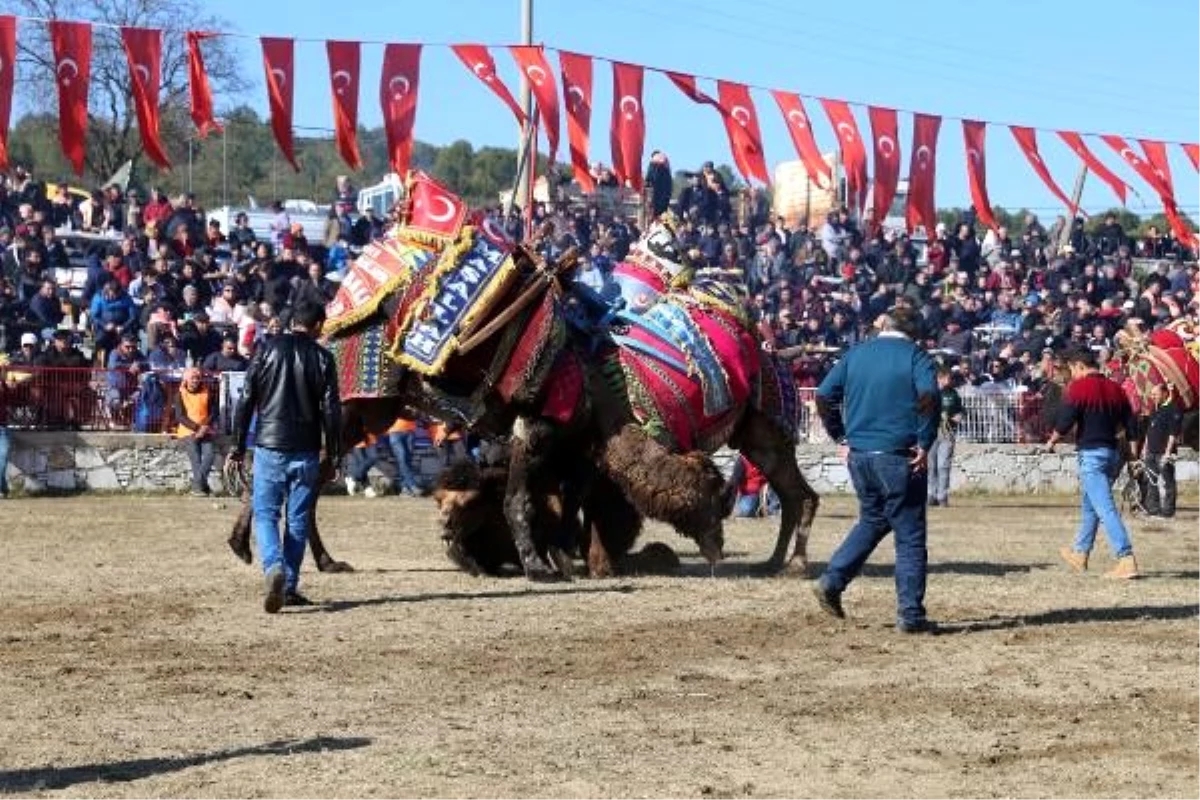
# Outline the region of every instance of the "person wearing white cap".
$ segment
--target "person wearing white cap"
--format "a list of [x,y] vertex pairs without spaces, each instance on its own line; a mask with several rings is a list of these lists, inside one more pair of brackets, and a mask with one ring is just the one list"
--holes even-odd
[[10,358],[10,363],[16,365],[23,365],[30,366],[34,364],[39,354],[39,340],[37,334],[30,332],[25,332],[20,339],[20,350]]

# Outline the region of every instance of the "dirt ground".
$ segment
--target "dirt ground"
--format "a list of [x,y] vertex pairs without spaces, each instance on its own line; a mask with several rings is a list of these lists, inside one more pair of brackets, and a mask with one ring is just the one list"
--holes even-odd
[[[739,521],[728,526],[729,560],[712,577],[690,544],[657,525],[643,539],[668,541],[684,558],[684,574],[533,586],[520,579],[475,579],[454,570],[440,552],[431,500],[326,498],[321,515],[327,544],[360,571],[350,575],[304,574],[302,588],[320,605],[269,616],[261,610],[261,573],[234,560],[223,542],[235,510],[229,500],[81,497],[0,502],[0,529],[7,561],[0,592],[0,793],[18,795],[256,797],[446,796],[455,797],[828,796],[1198,796],[1197,508],[1192,498],[1172,523],[1131,523],[1146,579],[1118,584],[1097,577],[1110,561],[1101,543],[1091,575],[1071,576],[1055,560],[1078,518],[1072,497],[961,498],[949,509],[931,509],[929,611],[950,629],[936,639],[895,634],[890,539],[845,597],[851,620],[841,623],[823,616],[801,579],[752,577],[747,567],[769,553],[774,521]],[[851,500],[833,497],[822,506],[809,550],[819,567],[851,523]]]

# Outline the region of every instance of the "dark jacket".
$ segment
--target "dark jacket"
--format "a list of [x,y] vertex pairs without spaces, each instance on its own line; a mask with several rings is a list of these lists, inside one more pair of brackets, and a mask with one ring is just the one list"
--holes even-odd
[[253,415],[257,412],[256,446],[286,452],[318,452],[322,447],[322,429],[327,458],[340,459],[340,436],[341,412],[336,371],[332,355],[306,335],[289,333],[277,336],[259,346],[246,373],[244,402],[240,405],[235,426],[236,450],[244,452]]

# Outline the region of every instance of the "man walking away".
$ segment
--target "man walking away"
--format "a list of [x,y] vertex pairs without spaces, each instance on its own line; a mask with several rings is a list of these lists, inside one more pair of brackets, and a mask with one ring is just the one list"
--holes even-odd
[[957,429],[963,413],[963,406],[960,396],[953,384],[953,378],[950,369],[946,367],[938,367],[937,382],[941,399],[941,409],[937,436],[929,455],[929,506],[949,506],[948,497]]
[[[299,572],[308,534],[309,515],[319,490],[319,475],[335,475],[334,465],[340,460],[340,407],[334,361],[330,353],[315,342],[325,318],[323,306],[306,302],[294,308],[290,331],[264,342],[255,353],[246,374],[244,399],[238,410],[235,426],[235,449],[229,454],[230,467],[242,463],[252,418],[257,414],[252,493],[254,528],[266,580],[265,612],[276,613],[283,606],[311,605],[298,591]],[[287,531],[281,550],[279,518],[286,501]]]
[[878,336],[851,349],[834,367],[817,390],[817,407],[827,432],[841,446],[859,502],[859,519],[832,557],[814,589],[823,610],[837,617],[845,617],[840,597],[888,532],[895,533],[895,578],[898,607],[897,630],[902,633],[936,633],[937,625],[926,617],[924,602],[927,575],[926,516],[927,482],[927,455],[937,432],[940,408],[934,361],[914,344],[920,320],[910,308],[898,307],[877,318]]
[[1164,383],[1154,387],[1151,396],[1153,406],[1145,422],[1145,429],[1141,452],[1143,471],[1141,479],[1141,492],[1146,512],[1151,515],[1169,518],[1175,515],[1177,488],[1175,470],[1175,455],[1179,437],[1182,431],[1182,415],[1175,401],[1175,392],[1172,384]]
[[1130,537],[1122,521],[1112,494],[1112,485],[1121,470],[1122,460],[1118,448],[1118,433],[1123,430],[1128,437],[1134,429],[1134,417],[1128,399],[1119,385],[1100,373],[1095,351],[1079,346],[1067,358],[1072,379],[1066,388],[1054,430],[1047,442],[1051,453],[1059,440],[1075,429],[1078,470],[1081,486],[1081,520],[1073,546],[1060,549],[1060,556],[1074,572],[1086,571],[1099,524],[1103,523],[1110,548],[1118,563],[1104,577],[1131,580],[1139,575]]

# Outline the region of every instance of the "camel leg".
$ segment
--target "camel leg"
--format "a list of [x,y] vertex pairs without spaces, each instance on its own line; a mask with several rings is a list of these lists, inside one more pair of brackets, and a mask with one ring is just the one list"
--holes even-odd
[[[806,481],[796,461],[794,442],[769,419],[751,407],[747,412],[732,443],[739,449],[761,470],[781,502],[781,518],[779,531],[773,554],[762,566],[769,572],[776,573],[793,563],[800,574],[807,570],[807,541],[819,502],[819,496]],[[795,548],[789,562],[787,555],[789,544],[794,537]]]
[[317,507],[319,503],[319,495],[309,513],[308,521],[309,527],[308,541],[311,553],[319,572],[339,573],[354,572],[353,567],[345,562],[335,560],[326,549],[320,536],[317,520]]
[[234,554],[242,561],[247,564],[252,563],[252,555],[250,547],[250,536],[253,513],[252,506],[248,497],[243,497],[243,504],[229,536],[227,542]]
[[552,444],[552,434],[545,423],[519,418],[513,429],[510,445],[510,458],[509,475],[504,504],[505,513],[526,577],[533,581],[554,581],[559,575],[538,554],[534,540],[532,527],[535,511],[532,485],[539,462],[545,458],[544,450]]

